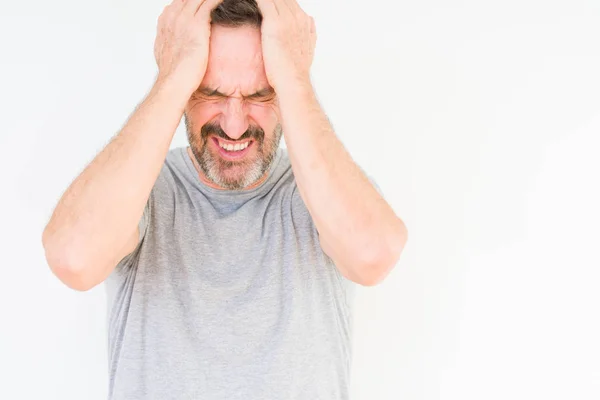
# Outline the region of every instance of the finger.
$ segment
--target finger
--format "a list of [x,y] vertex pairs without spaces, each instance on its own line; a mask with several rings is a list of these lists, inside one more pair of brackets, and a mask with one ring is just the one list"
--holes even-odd
[[185,5],[185,0],[173,0],[168,7],[169,7],[174,11],[177,13],[179,13],[183,7],[184,3]]
[[264,17],[267,17],[272,16],[277,17],[280,13],[277,5],[276,4],[274,0],[256,0],[257,3]]
[[288,0],[273,0],[273,1],[279,12],[280,17],[284,15],[288,16],[294,16],[295,14],[293,7]]
[[[170,21],[173,15],[176,15],[177,11],[173,8],[175,7],[173,3],[171,3],[163,8],[163,9],[157,20],[157,25],[159,28],[164,24],[169,22],[165,21]],[[182,1],[180,0],[174,0],[177,1]]]
[[185,0],[172,0],[171,3],[165,6],[162,12],[163,15],[168,14],[166,15],[174,16],[179,15],[183,6],[185,2]]
[[218,7],[223,0],[205,0],[200,6],[196,14],[197,17],[203,20],[209,20],[211,14],[214,9]]
[[184,3],[182,13],[183,13],[188,16],[194,16],[194,15],[198,9],[206,0],[183,0],[186,2]]
[[301,8],[297,1],[298,0],[284,0],[287,6],[294,15],[297,15],[304,12]]
[[294,14],[290,4],[288,4],[287,0],[274,0],[275,6],[276,6],[278,10],[280,15],[288,15],[290,16]]

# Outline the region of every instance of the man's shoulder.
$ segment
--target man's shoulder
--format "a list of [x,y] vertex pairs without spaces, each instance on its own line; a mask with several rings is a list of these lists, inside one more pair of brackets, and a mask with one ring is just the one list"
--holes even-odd
[[155,185],[162,185],[168,187],[172,190],[176,186],[182,185],[193,176],[189,168],[187,161],[191,164],[191,160],[185,160],[188,156],[186,147],[181,146],[179,147],[171,148],[168,152],[165,158]]

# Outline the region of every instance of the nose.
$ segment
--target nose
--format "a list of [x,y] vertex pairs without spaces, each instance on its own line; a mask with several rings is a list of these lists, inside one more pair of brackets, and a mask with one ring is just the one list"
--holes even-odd
[[226,103],[222,114],[220,123],[222,128],[225,132],[232,140],[236,140],[244,134],[249,127],[248,116],[243,103],[243,100],[238,98],[230,97]]

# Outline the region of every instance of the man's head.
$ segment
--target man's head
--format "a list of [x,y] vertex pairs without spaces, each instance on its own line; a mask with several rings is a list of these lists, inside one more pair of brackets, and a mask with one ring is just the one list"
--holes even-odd
[[[211,13],[212,23],[208,67],[200,87],[191,97],[185,111],[185,120],[190,147],[205,178],[215,185],[226,189],[237,190],[251,186],[264,176],[274,159],[282,134],[275,94],[267,79],[263,65],[260,26],[262,22],[262,16],[255,0],[225,0]],[[233,146],[233,151],[222,148]]]

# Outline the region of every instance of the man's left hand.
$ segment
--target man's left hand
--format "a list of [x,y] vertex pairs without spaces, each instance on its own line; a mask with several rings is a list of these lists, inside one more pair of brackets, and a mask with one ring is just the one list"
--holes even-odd
[[310,68],[312,64],[316,42],[316,31],[314,19],[302,10],[296,0],[256,0],[263,15],[263,20],[261,29],[262,39],[263,60],[267,77],[269,82],[276,92],[285,90],[286,85],[293,85],[301,83],[310,82]]

